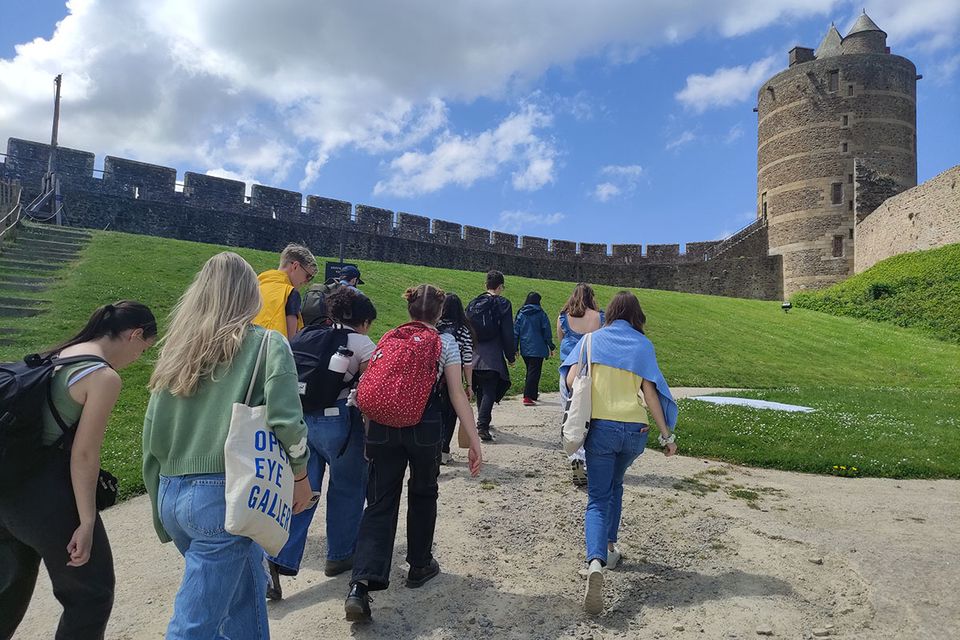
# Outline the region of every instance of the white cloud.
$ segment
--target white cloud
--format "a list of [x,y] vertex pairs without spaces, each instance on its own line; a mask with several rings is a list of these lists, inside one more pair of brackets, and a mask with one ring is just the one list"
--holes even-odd
[[724,143],[730,144],[741,138],[743,136],[744,132],[742,125],[739,122],[730,128],[724,138]]
[[955,0],[915,0],[911,2],[904,2],[900,0],[868,0],[861,4],[853,4],[854,10],[851,14],[842,33],[846,33],[859,15],[861,8],[865,8],[867,13],[879,27],[888,33],[888,43],[894,48],[902,46],[915,45],[918,49],[933,51],[954,46],[960,33],[960,4]]
[[553,226],[560,223],[566,218],[565,214],[558,212],[548,214],[536,213],[519,210],[504,210],[499,215],[498,222],[495,228],[509,233],[518,234],[530,228]]
[[697,137],[693,131],[685,130],[678,136],[670,140],[665,146],[665,150],[669,151],[673,151],[694,141]]
[[634,164],[632,165],[608,165],[601,168],[600,174],[608,179],[596,185],[593,192],[593,197],[600,202],[607,202],[616,197],[630,193],[634,191],[643,173],[642,165]]
[[247,176],[221,167],[219,168],[211,169],[206,171],[206,175],[233,180],[240,181],[245,183],[245,194],[248,198],[251,194],[253,184],[259,184],[260,182],[255,177]]
[[446,131],[437,138],[430,152],[409,151],[392,160],[388,165],[389,176],[375,184],[374,192],[407,197],[434,192],[450,185],[469,187],[479,180],[494,176],[504,167],[513,167],[512,184],[515,189],[523,191],[534,191],[553,181],[557,152],[552,143],[542,138],[539,131],[552,125],[552,117],[534,105],[527,105],[524,109],[507,117],[495,128],[484,131],[474,136],[459,136]]
[[[43,140],[48,135],[52,76],[64,72],[62,141],[67,146],[168,164],[186,163],[197,170],[224,168],[268,179],[295,176],[306,189],[335,155],[348,147],[378,154],[403,152],[447,130],[447,105],[483,97],[499,100],[532,83],[546,71],[600,55],[613,64],[628,61],[656,46],[682,42],[705,32],[735,37],[787,18],[823,16],[842,0],[751,0],[671,2],[533,0],[520,4],[497,2],[441,3],[425,0],[330,3],[311,0],[69,0],[68,11],[52,37],[18,45],[14,58],[0,60],[0,134]],[[547,142],[538,159],[528,159],[512,178],[517,189],[534,189],[551,179],[555,170]],[[591,117],[590,104],[575,100],[570,108],[576,117]]]
[[771,56],[752,63],[749,67],[743,66],[717,68],[711,75],[694,74],[687,77],[685,87],[674,96],[686,107],[698,113],[717,107],[724,107],[747,100],[752,97],[760,83],[767,79],[778,65],[782,63],[781,56]]

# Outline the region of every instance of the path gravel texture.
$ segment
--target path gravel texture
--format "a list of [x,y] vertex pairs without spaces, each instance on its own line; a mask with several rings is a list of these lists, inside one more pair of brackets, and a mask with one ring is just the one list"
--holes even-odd
[[[436,553],[444,573],[419,590],[404,589],[405,513],[401,513],[391,589],[375,594],[373,624],[352,626],[342,618],[349,576],[324,577],[324,536],[321,518],[315,519],[300,576],[284,581],[285,600],[269,605],[272,636],[284,640],[324,638],[522,639],[705,638],[960,638],[960,528],[960,482],[848,479],[744,468],[697,458],[668,457],[649,449],[627,473],[620,544],[626,556],[619,568],[606,574],[606,611],[595,618],[582,613],[584,491],[573,487],[558,442],[559,399],[548,393],[539,407],[524,408],[518,399],[505,401],[494,412],[496,443],[484,447],[486,462],[480,478],[470,478],[461,453],[453,465],[442,468]],[[161,545],[153,534],[147,497],[138,497],[103,513],[115,556],[118,588],[108,639],[162,638],[181,576],[182,560],[173,545]],[[52,638],[60,611],[44,574],[16,638]],[[711,392],[707,389],[676,389],[678,397]],[[682,420],[678,438],[683,452]]]

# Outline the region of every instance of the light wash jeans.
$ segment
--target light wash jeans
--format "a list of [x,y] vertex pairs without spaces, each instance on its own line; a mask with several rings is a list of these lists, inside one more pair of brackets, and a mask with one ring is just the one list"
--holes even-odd
[[623,479],[628,468],[644,450],[648,436],[646,424],[592,419],[584,445],[588,472],[588,500],[585,517],[585,531],[587,562],[597,559],[606,566],[608,543],[616,541],[622,513]]
[[236,536],[225,531],[225,474],[199,474],[173,477],[161,476],[158,495],[159,512],[162,524],[185,559],[184,577],[175,599],[173,616],[167,629],[166,640],[244,640],[251,639],[268,640],[269,636],[262,548],[249,538]]
[[[304,419],[308,429],[308,445],[310,449],[307,471],[313,489],[320,491],[325,470],[329,465],[330,475],[326,497],[326,536],[328,560],[341,560],[351,557],[355,551],[361,518],[363,513],[368,473],[367,463],[364,456],[364,434],[362,421],[356,411],[346,406],[346,399],[337,404],[338,415],[326,415],[322,412],[305,414]],[[298,573],[310,525],[318,507],[293,515],[287,543],[278,555],[269,559],[278,565],[278,572],[284,575],[294,575]]]

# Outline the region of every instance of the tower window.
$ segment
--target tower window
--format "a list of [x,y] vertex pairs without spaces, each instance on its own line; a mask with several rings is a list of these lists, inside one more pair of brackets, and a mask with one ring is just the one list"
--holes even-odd
[[848,178],[847,182],[850,184],[854,183],[853,182],[853,174],[848,174]]
[[848,150],[848,143],[844,142],[843,144],[842,142],[842,152],[847,152]]
[[841,235],[835,235],[833,238],[833,257],[843,257],[843,245],[844,237]]
[[[854,230],[855,229],[851,228],[849,230],[849,239],[852,240],[854,239]],[[852,206],[852,201],[851,204]]]
[[847,90],[847,96],[853,96],[854,94],[854,86],[852,85],[848,85]]
[[831,200],[832,204],[841,204],[843,199],[843,188],[842,183],[837,182],[832,184],[832,193]]
[[848,202],[848,211],[853,211],[853,201],[851,200],[849,201]]
[[761,218],[766,220],[767,216],[767,193],[763,192],[761,196]]
[[828,91],[833,92],[838,91],[839,83],[839,70],[834,70],[829,72],[828,81]]
[[770,99],[775,101],[775,91],[773,87],[768,85],[767,89],[768,95]]
[[847,115],[843,115],[842,118],[842,125],[844,126],[848,126],[849,124],[849,116]]

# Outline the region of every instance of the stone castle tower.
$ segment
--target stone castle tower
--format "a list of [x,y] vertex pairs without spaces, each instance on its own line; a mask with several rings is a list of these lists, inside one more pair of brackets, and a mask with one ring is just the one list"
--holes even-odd
[[769,255],[782,255],[785,298],[798,290],[828,286],[854,274],[853,245],[856,210],[856,174],[863,166],[884,177],[896,193],[916,185],[916,67],[909,59],[890,54],[885,33],[864,12],[844,37],[832,25],[817,50],[797,46],[789,52],[789,67],[763,83],[758,92],[758,174],[757,215],[768,222]]

